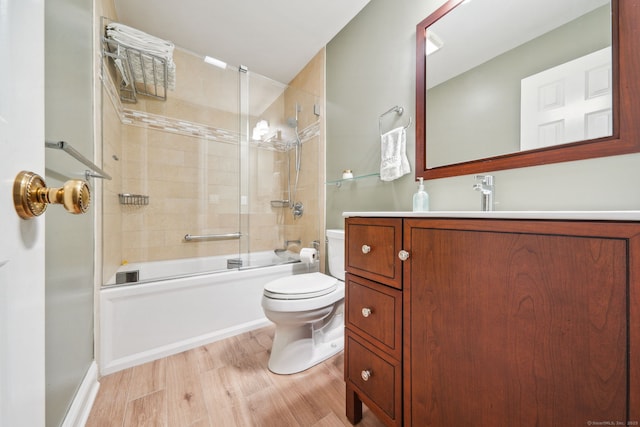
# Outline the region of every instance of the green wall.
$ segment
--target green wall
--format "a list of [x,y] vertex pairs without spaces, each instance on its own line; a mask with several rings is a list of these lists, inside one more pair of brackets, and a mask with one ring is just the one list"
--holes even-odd
[[[88,212],[82,215],[71,215],[60,206],[50,206],[45,215],[45,255],[46,259],[45,306],[46,426],[52,427],[61,425],[81,383],[94,359],[93,305],[94,261],[94,227],[95,199]],[[88,159],[93,159],[94,148],[93,113],[93,2],[84,0],[46,0],[45,8],[45,138],[52,141],[65,140]],[[85,166],[60,150],[46,149],[45,154],[46,180],[47,186],[60,187],[69,179],[84,179]],[[95,182],[91,182],[92,198],[95,198]]]
[[[409,115],[415,120],[415,29],[417,24],[444,2],[440,0],[404,0],[400,1],[372,0],[327,46],[326,82],[327,104],[326,110],[327,118],[327,181],[338,179],[344,169],[352,169],[356,176],[379,171],[380,151],[379,115],[395,105],[403,106],[406,110],[401,118],[391,113],[383,121],[383,132],[407,123]],[[376,178],[367,178],[344,184],[339,188],[333,185],[327,185],[327,228],[343,227],[341,212],[349,210],[410,210],[412,205],[412,195],[415,190],[414,175],[415,127],[411,125],[407,134],[407,150],[412,172],[392,182],[383,182]]]

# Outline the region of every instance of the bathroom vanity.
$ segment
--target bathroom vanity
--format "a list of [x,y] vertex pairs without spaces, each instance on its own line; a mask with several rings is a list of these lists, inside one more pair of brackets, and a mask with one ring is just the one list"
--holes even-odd
[[535,426],[581,426],[610,421],[611,425],[638,425],[640,417],[640,212],[433,212],[425,214],[403,213],[349,212],[345,213],[346,245],[345,368],[347,417],[354,425],[361,419],[363,401],[386,425],[427,426]]

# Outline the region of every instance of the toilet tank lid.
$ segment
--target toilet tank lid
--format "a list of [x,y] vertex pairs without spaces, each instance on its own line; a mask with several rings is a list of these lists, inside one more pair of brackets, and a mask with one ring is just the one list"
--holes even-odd
[[327,229],[326,232],[327,237],[336,238],[343,238],[344,240],[345,231],[342,229]]
[[267,283],[264,287],[267,292],[278,294],[307,294],[329,290],[337,286],[337,279],[318,272],[288,276],[283,278],[276,279]]

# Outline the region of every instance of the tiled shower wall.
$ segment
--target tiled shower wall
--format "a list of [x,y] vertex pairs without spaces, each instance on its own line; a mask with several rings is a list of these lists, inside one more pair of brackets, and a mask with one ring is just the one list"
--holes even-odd
[[[320,265],[323,272],[326,251],[324,226],[325,222],[325,115],[325,49],[322,49],[289,84],[291,88],[300,89],[308,96],[315,97],[316,111],[308,107],[303,108],[299,113],[299,121],[301,130],[310,124],[317,121],[318,131],[318,136],[302,144],[302,160],[296,199],[304,204],[304,215],[295,220],[289,211],[283,217],[285,225],[285,236],[287,240],[295,240],[300,239],[303,247],[310,247],[315,239],[320,241],[321,260]],[[287,154],[292,158],[290,163],[292,170],[295,164],[295,150],[290,150]],[[286,112],[294,111],[295,106],[287,105]],[[295,99],[286,98],[288,104],[295,103]],[[305,106],[309,106],[313,102],[304,102]],[[295,171],[291,170],[292,180],[295,175]]]
[[[199,57],[177,49],[174,58],[178,69],[176,91],[170,91],[166,102],[140,97],[137,104],[120,104],[113,93],[114,88],[108,84],[103,87],[103,154],[104,168],[115,177],[104,185],[104,257],[103,280],[108,280],[123,262],[151,261],[238,253],[238,240],[189,243],[184,242],[184,234],[225,233],[239,231],[239,178],[238,140],[239,116],[228,111],[238,111],[238,76],[205,64]],[[322,110],[323,102],[324,51],[321,51],[291,84],[312,94],[313,101],[299,113],[300,129],[311,127],[313,132],[304,140],[297,200],[305,202],[305,213],[302,218],[294,220],[289,209],[271,207],[270,200],[285,199],[287,155],[293,156],[294,151],[282,152],[251,143],[249,167],[249,247],[251,251],[269,250],[283,246],[284,240],[301,239],[305,247],[313,240],[321,240],[323,217],[323,199],[324,117],[314,115],[313,103],[319,104],[315,112]],[[284,110],[287,116],[293,116],[297,93],[289,88],[269,109]],[[149,195],[149,204],[145,206],[127,206],[119,204],[118,193]]]

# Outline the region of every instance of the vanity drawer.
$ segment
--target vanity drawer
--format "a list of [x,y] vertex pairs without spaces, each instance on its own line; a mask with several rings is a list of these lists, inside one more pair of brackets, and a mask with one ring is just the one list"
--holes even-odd
[[402,341],[402,292],[353,275],[348,273],[346,279],[345,305],[346,309],[345,320],[346,326],[370,341],[374,345],[387,352],[396,359],[401,359]]
[[372,280],[400,289],[402,288],[402,262],[398,257],[398,253],[401,249],[402,243],[402,218],[347,218],[345,222],[346,243],[345,258],[345,267],[347,271]]
[[346,339],[346,353],[345,380],[357,391],[360,398],[370,409],[378,414],[388,424],[399,425],[401,421],[401,363],[383,354],[376,354],[373,349],[367,347],[367,343],[347,332]]

